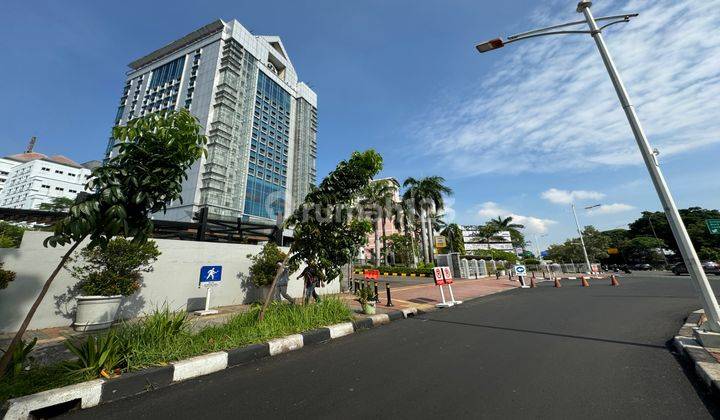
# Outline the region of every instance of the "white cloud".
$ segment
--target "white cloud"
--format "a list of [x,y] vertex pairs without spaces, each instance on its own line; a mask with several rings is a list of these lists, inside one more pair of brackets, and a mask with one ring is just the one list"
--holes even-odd
[[556,204],[570,204],[573,202],[580,200],[598,200],[603,198],[605,194],[596,191],[578,190],[570,191],[551,188],[541,193],[542,198]]
[[483,220],[486,220],[500,216],[501,217],[512,217],[514,222],[524,225],[526,233],[537,234],[542,234],[547,232],[550,226],[557,223],[557,222],[553,220],[540,218],[531,216],[520,215],[502,208],[495,202],[488,201],[480,205],[480,208],[477,213]]
[[604,204],[598,207],[591,209],[587,212],[592,215],[599,215],[614,214],[634,210],[635,208],[634,206],[622,203],[614,203],[610,204]]
[[[437,163],[457,177],[489,173],[552,172],[638,164],[642,162],[630,129],[592,38],[587,35],[565,35],[527,40],[488,54],[474,55],[475,59],[494,63],[477,87],[434,106],[431,114],[422,116],[417,132],[419,153],[434,155]],[[711,2],[665,0],[637,1],[607,0],[593,8],[596,15],[637,12],[641,14],[629,23],[612,26],[605,31],[605,37],[652,144],[662,152],[661,157],[687,152],[720,141],[720,107],[711,107],[720,95],[720,36],[711,36],[720,26],[720,8]],[[574,7],[566,1],[542,2],[536,13],[528,13],[527,27],[579,19]],[[488,35],[502,28],[488,28]]]

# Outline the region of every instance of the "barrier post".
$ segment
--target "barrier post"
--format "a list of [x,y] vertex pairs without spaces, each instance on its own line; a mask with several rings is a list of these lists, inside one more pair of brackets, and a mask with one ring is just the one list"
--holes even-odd
[[378,285],[378,281],[374,281],[374,286],[375,302],[379,302]]
[[394,306],[391,299],[391,293],[390,282],[386,283],[386,305],[387,307],[391,307]]

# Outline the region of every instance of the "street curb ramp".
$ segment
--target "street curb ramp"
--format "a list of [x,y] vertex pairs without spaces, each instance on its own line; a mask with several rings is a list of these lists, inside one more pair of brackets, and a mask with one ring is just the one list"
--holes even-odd
[[698,310],[689,315],[673,340],[673,345],[680,357],[691,364],[695,372],[705,386],[711,391],[715,398],[720,397],[720,362],[694,337],[693,330],[699,326],[704,315],[704,310]]
[[376,327],[393,321],[415,316],[418,312],[416,308],[408,308],[384,314],[378,314],[362,319],[333,325],[270,340],[266,343],[254,344],[239,348],[206,354],[174,362],[166,365],[123,374],[113,379],[97,379],[8,400],[0,409],[0,418],[7,420],[20,420],[57,415],[67,411],[92,407],[168,386],[190,379],[206,375],[267,357],[301,349],[306,345],[317,344],[346,336],[361,330]]

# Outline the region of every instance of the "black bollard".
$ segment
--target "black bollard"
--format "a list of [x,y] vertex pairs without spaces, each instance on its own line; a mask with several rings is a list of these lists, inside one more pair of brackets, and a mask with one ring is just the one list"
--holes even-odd
[[376,280],[374,283],[374,290],[375,298],[375,302],[379,302],[378,284],[378,283]]
[[387,297],[386,304],[387,307],[391,307],[394,306],[391,299],[391,294],[390,283],[386,283],[386,293]]

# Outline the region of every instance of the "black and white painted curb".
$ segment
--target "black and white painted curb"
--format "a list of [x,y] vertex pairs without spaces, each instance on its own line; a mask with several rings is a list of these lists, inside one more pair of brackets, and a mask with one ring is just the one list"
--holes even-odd
[[698,327],[704,310],[698,310],[689,315],[685,323],[674,338],[673,342],[675,349],[679,354],[683,358],[692,364],[696,373],[705,385],[716,395],[720,395],[720,363],[694,336],[694,329]]
[[60,406],[86,408],[114,401],[144,392],[168,386],[178,382],[216,372],[248,362],[300,349],[306,345],[319,343],[342,337],[363,329],[367,329],[401,319],[416,315],[418,311],[415,307],[383,314],[378,314],[351,322],[346,322],[271,340],[265,343],[255,344],[240,348],[207,354],[175,362],[168,365],[125,374],[110,380],[98,379],[8,400],[0,411],[4,420],[12,420],[45,417],[37,414],[41,411]]

